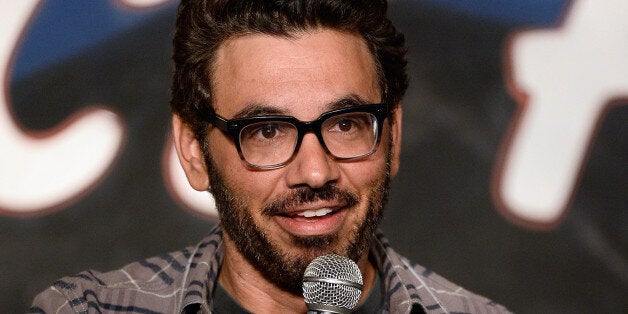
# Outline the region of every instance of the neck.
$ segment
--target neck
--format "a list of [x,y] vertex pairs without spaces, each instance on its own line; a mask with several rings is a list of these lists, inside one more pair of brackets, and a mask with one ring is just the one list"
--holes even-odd
[[[303,296],[293,294],[279,288],[272,282],[268,280],[245,258],[240,253],[225,233],[225,254],[218,279],[223,288],[244,308],[250,312],[259,313],[305,313],[307,309],[304,301]],[[365,253],[363,258],[357,263],[363,275],[364,288],[361,296],[360,303],[364,301],[373,284],[376,274],[375,268],[368,260],[368,253]]]

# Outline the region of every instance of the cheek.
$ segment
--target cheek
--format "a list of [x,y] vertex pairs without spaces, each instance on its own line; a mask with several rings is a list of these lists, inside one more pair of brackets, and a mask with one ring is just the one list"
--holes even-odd
[[222,134],[217,134],[220,132],[213,132],[208,136],[209,148],[209,153],[213,159],[214,165],[223,175],[224,180],[232,187],[234,186],[231,182],[233,178],[244,177],[238,173],[246,170],[244,164],[240,158],[236,148],[232,141]]
[[385,177],[388,170],[389,157],[391,148],[390,145],[390,136],[388,127],[385,127],[382,132],[382,137],[380,141],[378,149],[370,156],[364,160],[356,162],[352,162],[341,164],[341,169],[344,169],[343,173],[352,184],[368,189],[378,185]]
[[346,184],[354,189],[363,197],[369,195],[374,187],[379,185],[386,175],[386,162],[385,153],[380,156],[378,153],[363,161],[343,164],[340,164],[342,175],[346,182]]
[[210,138],[211,147],[210,152],[216,168],[222,175],[224,183],[237,198],[243,201],[247,208],[251,208],[259,210],[272,195],[279,186],[281,171],[277,170],[273,171],[257,171],[249,169],[241,159],[232,141],[222,136],[215,136],[215,138]]

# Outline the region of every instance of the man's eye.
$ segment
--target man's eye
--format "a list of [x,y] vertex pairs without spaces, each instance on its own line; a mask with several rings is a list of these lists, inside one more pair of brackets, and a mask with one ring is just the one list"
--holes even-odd
[[268,139],[275,137],[277,133],[277,129],[275,125],[266,125],[260,129],[259,132],[262,137]]
[[343,120],[338,121],[337,126],[338,129],[343,132],[349,132],[351,129],[355,127],[355,122],[351,120],[347,119],[343,119]]
[[329,127],[326,128],[331,132],[335,132],[345,134],[352,134],[358,132],[362,132],[369,129],[368,127],[370,122],[370,115],[361,114],[350,114],[337,117],[328,121],[327,120]]
[[281,125],[274,123],[267,123],[259,125],[252,126],[244,130],[244,134],[246,138],[253,140],[272,140],[277,138],[282,135],[283,130]]

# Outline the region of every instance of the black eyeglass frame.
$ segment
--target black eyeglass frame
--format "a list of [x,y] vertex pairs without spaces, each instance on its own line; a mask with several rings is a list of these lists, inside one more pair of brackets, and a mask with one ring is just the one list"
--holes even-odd
[[[328,155],[339,161],[350,161],[364,158],[373,154],[377,149],[381,140],[381,136],[384,120],[390,116],[389,105],[381,102],[380,104],[369,104],[352,106],[333,110],[322,113],[318,118],[312,121],[302,121],[292,116],[278,115],[270,115],[231,119],[227,119],[220,116],[215,113],[205,112],[204,119],[225,133],[231,136],[240,157],[249,167],[257,169],[266,170],[281,168],[290,162],[299,150],[303,137],[308,133],[314,133],[317,137],[321,145]],[[281,163],[271,165],[263,166],[253,164],[246,160],[242,151],[240,144],[240,132],[246,127],[254,123],[266,122],[267,121],[287,122],[295,126],[298,132],[296,143],[291,156],[285,161]],[[372,114],[376,117],[378,126],[375,143],[370,152],[354,157],[338,157],[331,153],[326,145],[321,131],[323,122],[334,116],[355,112],[360,112]]]

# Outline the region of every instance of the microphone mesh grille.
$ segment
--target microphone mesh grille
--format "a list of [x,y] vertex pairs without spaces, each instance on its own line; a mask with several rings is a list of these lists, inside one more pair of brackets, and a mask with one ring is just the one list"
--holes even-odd
[[[308,281],[307,278],[303,282],[303,292],[306,304],[321,304],[329,306],[352,309],[358,304],[362,290],[347,284],[315,281]],[[333,254],[321,256],[313,260],[305,270],[304,277],[315,277],[330,279],[340,280],[356,284],[363,285],[361,273],[355,262],[348,258]]]

